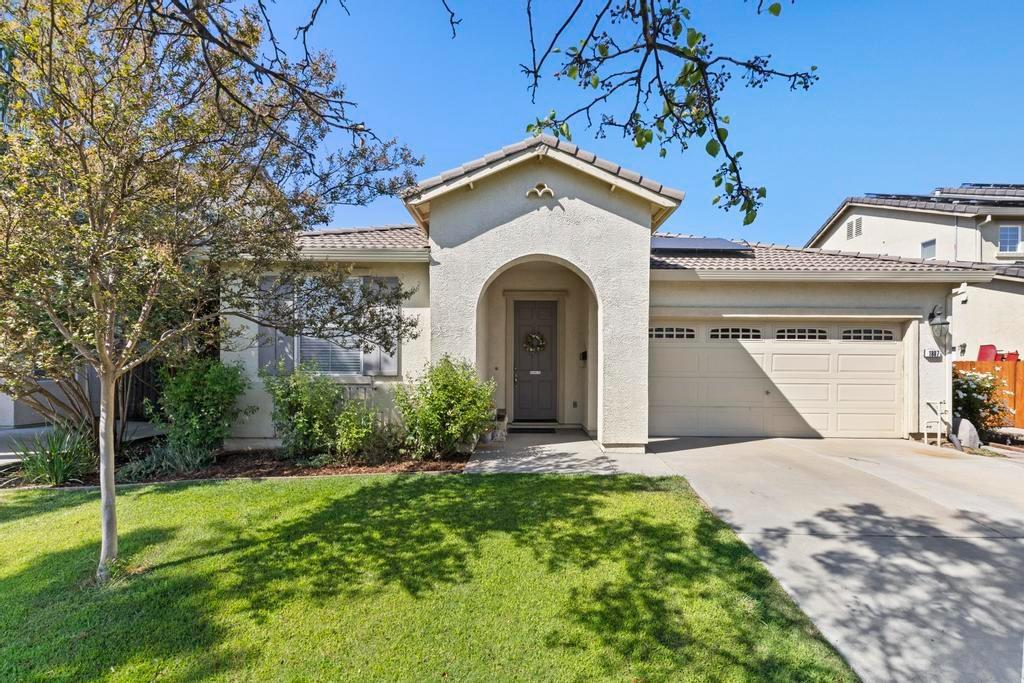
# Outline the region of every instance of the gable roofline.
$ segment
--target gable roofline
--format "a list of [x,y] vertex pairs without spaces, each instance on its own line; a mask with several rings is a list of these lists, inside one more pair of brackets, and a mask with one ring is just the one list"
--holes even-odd
[[569,142],[550,135],[538,135],[508,146],[421,182],[404,196],[405,206],[418,225],[429,230],[430,202],[437,197],[465,187],[472,189],[475,182],[527,161],[549,158],[608,184],[610,191],[621,189],[650,203],[652,230],[660,226],[678,206],[685,196],[683,191],[667,187],[650,178],[624,168],[584,150]]
[[835,222],[849,209],[854,207],[875,208],[879,207],[916,213],[929,213],[945,215],[984,216],[1024,216],[1024,202],[1015,197],[1005,197],[1000,199],[982,198],[960,198],[943,194],[933,195],[875,195],[848,197],[840,204],[803,246],[812,247],[831,230]]

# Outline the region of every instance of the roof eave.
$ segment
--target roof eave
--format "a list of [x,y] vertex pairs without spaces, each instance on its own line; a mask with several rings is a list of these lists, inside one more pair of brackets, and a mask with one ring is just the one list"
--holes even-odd
[[430,252],[428,248],[368,248],[356,249],[348,248],[316,247],[299,249],[302,257],[312,260],[353,262],[430,262]]
[[429,231],[430,202],[439,197],[464,188],[472,190],[477,182],[531,160],[542,161],[546,158],[550,158],[609,185],[609,191],[623,190],[648,202],[651,207],[651,231],[655,230],[662,225],[680,204],[686,194],[681,191],[671,191],[680,198],[670,197],[645,187],[642,183],[635,182],[580,159],[573,155],[544,143],[539,143],[481,165],[423,190],[410,193],[404,200],[405,206],[418,225]]
[[939,283],[988,282],[992,280],[994,273],[979,271],[898,272],[890,271],[836,271],[832,272],[812,271],[774,271],[758,270],[744,271],[652,268],[650,271],[652,280],[731,281],[761,281],[770,282],[789,281],[812,282],[859,282],[904,283],[910,282],[927,283]]

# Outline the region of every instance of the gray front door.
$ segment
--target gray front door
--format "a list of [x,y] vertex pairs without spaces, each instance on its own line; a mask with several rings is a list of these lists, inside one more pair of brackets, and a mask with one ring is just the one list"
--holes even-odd
[[516,301],[514,307],[514,406],[513,419],[518,421],[541,420],[556,420],[557,374],[556,359],[557,301]]

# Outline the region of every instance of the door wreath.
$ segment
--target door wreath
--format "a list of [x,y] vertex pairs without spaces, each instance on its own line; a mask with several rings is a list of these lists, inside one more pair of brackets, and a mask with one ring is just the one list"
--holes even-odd
[[536,353],[544,351],[546,347],[546,341],[540,333],[536,332],[530,332],[525,335],[523,343],[524,350],[531,353]]

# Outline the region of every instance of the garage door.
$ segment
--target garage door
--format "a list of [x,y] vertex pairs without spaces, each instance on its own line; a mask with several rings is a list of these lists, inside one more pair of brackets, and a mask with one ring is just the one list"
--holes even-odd
[[650,432],[652,436],[786,436],[901,437],[902,356],[899,327],[868,323],[750,322],[728,324],[680,321],[653,324],[649,330],[649,368]]

